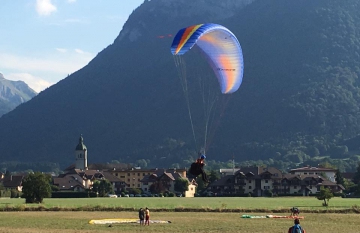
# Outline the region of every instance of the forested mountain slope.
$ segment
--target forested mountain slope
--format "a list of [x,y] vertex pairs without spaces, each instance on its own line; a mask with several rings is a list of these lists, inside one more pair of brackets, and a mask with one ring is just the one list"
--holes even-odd
[[152,166],[166,166],[176,163],[185,164],[193,159],[194,151],[186,106],[170,50],[173,35],[182,27],[205,22],[218,23],[227,27],[238,37],[243,49],[245,64],[244,82],[238,91],[232,96],[217,128],[208,151],[210,158],[224,161],[235,156],[237,161],[272,158],[277,160],[302,162],[316,156],[349,157],[345,139],[354,138],[360,131],[359,97],[360,25],[359,14],[360,4],[357,0],[339,1],[334,0],[302,1],[271,0],[263,1],[175,1],[153,0],[147,1],[134,11],[113,44],[102,51],[87,66],[44,91],[27,103],[0,118],[0,155],[2,160],[43,161],[59,162],[63,164],[71,163],[78,136],[82,133],[89,152],[89,160],[106,162],[114,159],[131,162],[140,159],[148,159]]

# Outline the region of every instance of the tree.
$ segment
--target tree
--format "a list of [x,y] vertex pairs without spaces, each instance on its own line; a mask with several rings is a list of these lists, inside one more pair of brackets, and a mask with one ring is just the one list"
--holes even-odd
[[270,190],[265,190],[264,193],[265,196],[268,197],[273,197],[273,192]]
[[136,194],[141,194],[142,192],[143,191],[139,188],[131,188],[130,190],[129,188],[129,193],[131,194],[138,195]]
[[327,161],[325,161],[321,163],[320,162],[319,167],[324,168],[337,169],[335,165],[333,165],[329,162]]
[[338,171],[337,169],[336,174],[336,183],[341,185],[344,186],[345,186],[345,182],[343,177],[339,169]]
[[113,187],[111,183],[106,179],[100,181],[98,180],[94,181],[92,188],[93,192],[97,192],[100,197],[104,197],[109,193],[113,193]]
[[211,183],[219,179],[220,178],[220,174],[216,171],[215,170],[211,170],[209,176],[209,182]]
[[142,168],[146,168],[148,165],[147,161],[144,159],[138,159],[140,160],[136,160],[135,164],[140,167]]
[[22,191],[27,203],[42,203],[44,198],[47,198],[51,196],[51,187],[50,183],[51,179],[50,175],[44,174],[40,172],[36,172],[30,174],[25,177],[22,183],[23,187]]
[[330,189],[322,187],[321,186],[320,193],[315,197],[319,200],[323,200],[324,201],[323,206],[328,206],[329,202],[329,201],[333,196],[333,194]]
[[353,182],[357,185],[359,185],[360,183],[360,163],[358,163],[357,170],[354,175],[353,180]]
[[164,183],[159,180],[157,180],[157,181],[150,185],[149,190],[152,193],[162,193],[166,191],[167,191],[167,189],[164,184]]
[[199,177],[196,179],[197,187],[197,193],[201,193],[206,187],[206,185],[202,179],[203,178]]
[[179,178],[175,180],[174,189],[176,192],[185,193],[185,191],[188,191],[189,182],[188,179],[184,178]]

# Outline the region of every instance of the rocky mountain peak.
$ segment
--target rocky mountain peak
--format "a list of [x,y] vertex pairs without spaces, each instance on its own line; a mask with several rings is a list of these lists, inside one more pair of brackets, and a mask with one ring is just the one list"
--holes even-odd
[[26,102],[38,94],[28,86],[25,82],[21,81],[13,81],[5,79],[5,77],[0,72],[0,116],[10,111],[20,104]]

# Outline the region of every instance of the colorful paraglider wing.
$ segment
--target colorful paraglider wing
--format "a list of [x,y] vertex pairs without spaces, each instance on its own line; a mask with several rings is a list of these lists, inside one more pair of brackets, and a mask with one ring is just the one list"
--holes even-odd
[[234,34],[226,28],[217,24],[200,24],[185,28],[180,30],[174,38],[171,48],[172,55],[183,55],[195,45],[199,47],[204,54],[218,79],[222,93],[227,94],[237,91],[242,82],[244,66],[242,50],[240,44]]

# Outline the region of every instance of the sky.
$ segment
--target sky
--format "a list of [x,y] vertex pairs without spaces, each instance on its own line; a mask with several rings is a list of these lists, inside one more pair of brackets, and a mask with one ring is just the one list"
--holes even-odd
[[132,12],[145,1],[143,0],[1,0],[0,15],[0,71],[7,80],[22,80],[38,93],[85,66],[101,51],[113,42],[119,34],[124,24]]

